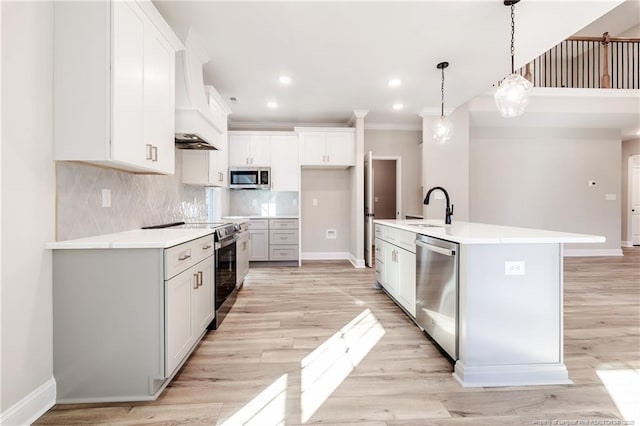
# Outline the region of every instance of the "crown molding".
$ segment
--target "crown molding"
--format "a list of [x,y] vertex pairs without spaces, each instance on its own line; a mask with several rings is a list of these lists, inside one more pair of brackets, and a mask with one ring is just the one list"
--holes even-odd
[[413,123],[365,123],[365,130],[390,130],[413,131],[422,131],[422,123],[417,124]]
[[267,131],[271,130],[278,131],[294,131],[294,127],[305,127],[316,128],[320,127],[345,128],[349,128],[345,122],[337,123],[323,123],[301,122],[246,122],[229,120],[228,125],[229,130],[235,131],[250,130],[263,130]]

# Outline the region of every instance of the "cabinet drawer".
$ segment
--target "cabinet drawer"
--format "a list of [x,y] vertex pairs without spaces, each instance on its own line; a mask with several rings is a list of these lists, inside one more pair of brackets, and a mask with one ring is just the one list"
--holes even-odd
[[404,248],[410,252],[415,253],[416,249],[415,248],[415,244],[416,234],[410,231],[402,230],[398,229],[394,229],[396,239],[395,243],[400,247]]
[[375,227],[375,238],[383,238],[384,234],[384,229],[386,228],[382,225],[376,224]]
[[293,244],[298,245],[298,229],[294,230],[270,230],[270,236],[269,241],[271,245],[280,245]]
[[262,229],[266,230],[269,229],[269,220],[267,219],[250,219],[248,223],[248,228],[251,229]]
[[298,229],[298,219],[270,219],[269,224],[269,229],[273,230],[274,229]]
[[213,234],[166,249],[164,252],[165,276],[165,280],[169,279],[206,258],[214,254]]
[[384,258],[382,244],[383,244],[380,239],[376,239],[375,246],[375,260],[376,264],[379,263],[384,263]]
[[269,260],[273,261],[286,260],[298,260],[299,252],[297,243],[296,245],[290,245],[270,246],[270,256]]

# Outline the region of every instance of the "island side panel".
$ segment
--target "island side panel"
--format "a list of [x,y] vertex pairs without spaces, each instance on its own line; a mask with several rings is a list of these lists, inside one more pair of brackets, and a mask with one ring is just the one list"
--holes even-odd
[[54,374],[57,384],[57,402],[90,402],[144,400],[154,399],[158,381],[164,377],[164,308],[163,249],[88,249],[84,250],[55,250],[53,258],[53,286]]
[[[462,245],[460,269],[459,358],[465,367],[546,364],[562,363],[562,265],[560,244],[486,244],[482,245]],[[524,262],[524,275],[505,275],[505,265],[507,261]]]

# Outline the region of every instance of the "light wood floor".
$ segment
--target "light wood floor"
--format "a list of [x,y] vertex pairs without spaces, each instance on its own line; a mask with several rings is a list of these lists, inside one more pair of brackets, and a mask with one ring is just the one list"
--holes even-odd
[[[603,420],[624,418],[611,395],[639,405],[640,331],[640,248],[626,249],[624,258],[565,258],[565,359],[574,386],[463,389],[451,378],[452,367],[399,309],[381,291],[373,288],[374,272],[370,269],[354,269],[347,262],[306,262],[302,268],[252,268],[234,308],[218,331],[209,333],[158,401],[141,403],[58,405],[39,419],[38,424],[220,424],[293,425],[314,423],[375,426],[398,425],[492,425],[625,424]],[[602,382],[615,382],[610,391]]]

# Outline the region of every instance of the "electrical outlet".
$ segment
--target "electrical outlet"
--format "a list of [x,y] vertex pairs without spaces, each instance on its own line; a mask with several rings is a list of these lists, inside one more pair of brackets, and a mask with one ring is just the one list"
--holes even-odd
[[109,189],[103,189],[101,190],[102,198],[102,207],[106,208],[111,207],[111,190]]
[[336,239],[337,237],[337,231],[334,229],[327,229],[326,232],[326,239]]
[[605,200],[610,201],[614,201],[618,198],[617,197],[615,193],[609,193],[605,194]]
[[318,206],[318,200],[319,199],[315,198],[313,199],[312,200],[312,205],[314,206]]
[[505,261],[505,275],[525,275],[525,262],[523,261]]

